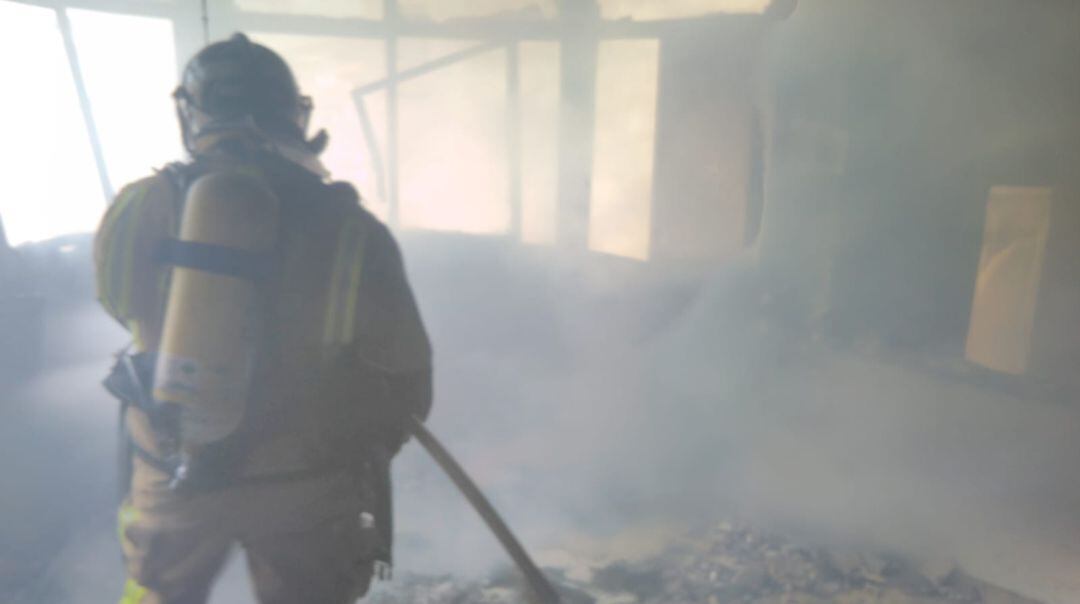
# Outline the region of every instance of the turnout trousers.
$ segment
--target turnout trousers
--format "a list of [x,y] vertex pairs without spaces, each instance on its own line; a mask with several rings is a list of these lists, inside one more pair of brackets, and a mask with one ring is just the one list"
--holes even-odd
[[251,480],[206,493],[188,494],[169,491],[167,475],[136,459],[131,491],[119,512],[119,534],[128,576],[120,604],[204,604],[235,543],[246,553],[248,570],[257,601],[263,604],[352,604],[367,592],[373,573],[374,537],[361,526],[360,515],[365,508],[364,492],[355,479],[340,471],[294,478]]

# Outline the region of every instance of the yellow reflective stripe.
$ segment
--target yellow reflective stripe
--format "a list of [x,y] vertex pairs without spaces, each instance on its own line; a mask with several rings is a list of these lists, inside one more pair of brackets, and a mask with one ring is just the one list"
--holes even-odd
[[111,221],[108,216],[101,226],[97,236],[98,240],[95,260],[97,264],[96,269],[96,282],[98,299],[110,314],[114,314],[108,286],[112,269],[110,260],[111,256],[111,244],[112,228]]
[[114,206],[110,211],[111,217],[107,229],[102,261],[104,274],[99,285],[101,297],[108,305],[113,314],[119,318],[125,318],[130,309],[131,279],[136,234],[140,227],[139,220],[145,204],[140,203],[148,195],[150,184],[144,182],[135,185],[121,193]]
[[101,300],[107,307],[112,315],[116,316],[116,299],[115,282],[117,277],[115,248],[118,232],[122,231],[121,226],[126,223],[126,208],[133,197],[125,190],[120,195],[106,216],[98,236],[101,242],[99,252],[98,293]]
[[327,294],[327,305],[324,320],[323,342],[329,344],[335,341],[338,314],[337,303],[339,295],[341,276],[343,265],[341,259],[344,254],[346,243],[344,235],[345,228],[343,225],[338,236],[337,244]]
[[125,540],[125,534],[128,527],[134,522],[138,520],[140,514],[139,510],[129,503],[124,503],[118,510],[117,524],[118,536],[121,541]]
[[342,337],[344,342],[351,342],[353,338],[359,297],[360,278],[363,262],[363,234],[359,233],[348,282],[348,297],[343,317]]
[[323,338],[324,344],[347,344],[353,340],[355,327],[355,319],[359,298],[360,279],[362,271],[365,230],[359,217],[344,222],[339,232],[335,257],[328,292]]
[[128,579],[125,583],[124,588],[119,604],[140,604],[144,602],[149,593],[148,589],[132,579]]
[[[117,521],[118,537],[122,545],[127,543],[126,532],[130,525],[138,520],[140,514],[139,510],[126,501],[118,510]],[[144,602],[149,594],[149,590],[130,577],[125,583],[119,604],[140,604]]]
[[329,344],[343,342],[342,334],[345,309],[349,292],[350,260],[352,256],[356,239],[356,230],[353,222],[349,221],[342,225],[338,238],[338,243],[328,296],[328,304],[324,330],[324,342]]
[[132,275],[134,263],[136,234],[142,229],[141,220],[147,204],[140,202],[147,197],[149,186],[144,184],[137,193],[138,200],[130,211],[132,214],[126,227],[126,231],[120,252],[123,265],[119,310],[122,316],[128,316],[131,306],[132,285],[134,280]]
[[133,239],[135,230],[131,213],[131,203],[135,196],[133,195],[125,200],[124,207],[119,210],[111,240],[107,262],[109,269],[109,294],[113,309],[119,317],[125,317],[128,303],[124,299],[124,283],[128,281],[126,273],[130,259],[124,253],[128,246],[127,242]]

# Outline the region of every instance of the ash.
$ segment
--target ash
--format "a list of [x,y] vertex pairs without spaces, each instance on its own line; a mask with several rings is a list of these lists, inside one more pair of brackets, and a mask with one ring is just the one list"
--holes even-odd
[[[778,535],[724,522],[668,545],[662,552],[640,560],[620,560],[591,568],[586,579],[570,579],[566,569],[548,568],[544,569],[563,595],[565,604],[715,604],[738,603],[769,604],[1034,604],[1038,603],[974,577],[952,564],[930,564],[897,554],[843,553],[825,548],[798,545]],[[406,575],[377,587],[367,601],[373,604],[510,604],[529,602],[523,585],[513,572],[505,569],[484,580],[468,580],[447,576]]]

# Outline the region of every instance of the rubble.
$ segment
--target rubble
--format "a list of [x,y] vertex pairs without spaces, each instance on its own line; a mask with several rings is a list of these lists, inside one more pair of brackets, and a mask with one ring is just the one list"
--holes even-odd
[[[566,604],[829,604],[1038,604],[969,575],[956,565],[936,566],[896,554],[851,553],[795,544],[781,537],[725,522],[672,543],[658,554],[639,560],[619,560],[595,567],[587,581],[569,579],[562,569],[545,569],[563,593]],[[504,571],[486,580],[463,581],[450,577],[407,576],[377,590],[368,600],[373,604],[505,604],[527,602],[521,583],[511,574]]]
[[486,585],[478,581],[456,579],[450,576],[429,576],[409,574],[397,579],[391,584],[384,584],[376,587],[366,601],[373,604],[516,604],[521,601],[521,594],[515,589]]
[[[432,576],[408,574],[390,583],[377,585],[365,602],[372,604],[519,604],[531,601],[525,596],[525,586],[510,569],[503,569],[484,581],[456,578],[448,575]],[[563,576],[556,570],[551,570],[551,574],[565,604],[596,604],[597,600],[587,593],[558,580]]]

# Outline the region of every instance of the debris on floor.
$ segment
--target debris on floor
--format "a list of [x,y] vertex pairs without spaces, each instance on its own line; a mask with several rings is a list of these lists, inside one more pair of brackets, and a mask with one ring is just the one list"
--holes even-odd
[[[1038,604],[967,574],[959,566],[926,563],[894,554],[841,553],[824,548],[797,545],[777,535],[757,531],[749,527],[722,522],[705,531],[685,537],[655,555],[641,560],[619,560],[592,569],[587,580],[571,579],[563,569],[545,569],[563,593],[566,604],[728,604]],[[514,604],[528,601],[514,575],[505,570],[485,580],[462,580],[447,576],[438,577],[407,575],[379,587],[367,600],[373,604]]]

